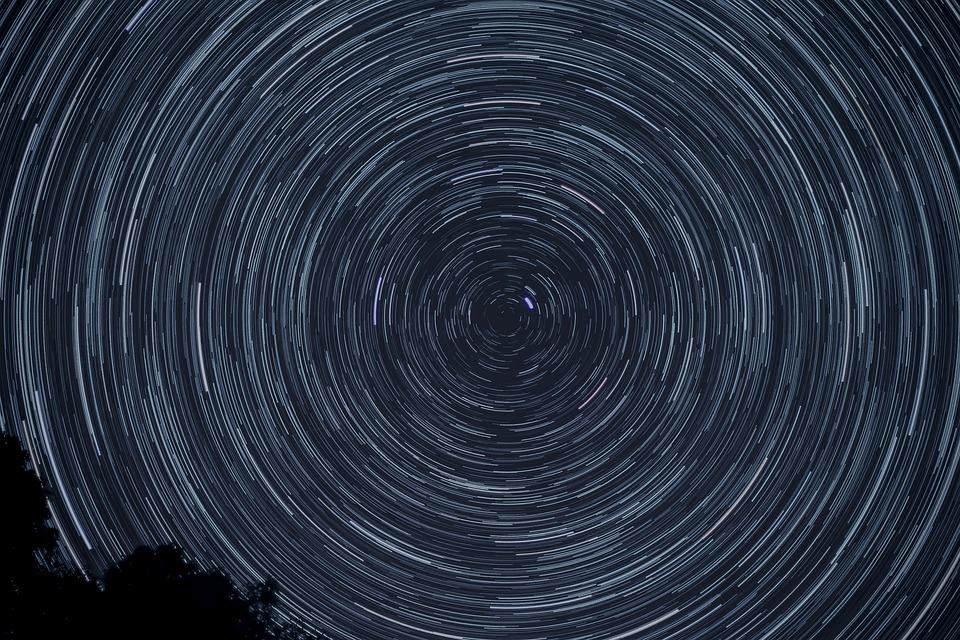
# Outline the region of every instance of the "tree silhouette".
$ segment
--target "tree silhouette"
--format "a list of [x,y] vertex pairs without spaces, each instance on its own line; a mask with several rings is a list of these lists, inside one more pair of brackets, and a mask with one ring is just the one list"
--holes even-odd
[[155,549],[141,547],[109,568],[100,579],[91,579],[57,561],[57,532],[50,524],[47,493],[35,472],[29,467],[28,458],[16,439],[5,434],[0,437],[0,481],[3,487],[5,522],[0,561],[0,638],[51,638],[89,635],[108,640],[115,638],[162,637],[183,640],[216,638],[226,640],[305,640],[310,636],[294,625],[282,623],[275,617],[276,587],[272,581],[251,585],[243,592],[219,570],[202,570],[176,547],[168,544]]
[[108,570],[103,578],[103,587],[108,610],[126,612],[126,618],[114,620],[114,636],[131,637],[145,627],[162,636],[175,637],[222,638],[226,640],[248,640],[265,637],[269,621],[261,614],[273,592],[241,593],[225,575],[217,571],[202,571],[192,562],[187,561],[179,549],[168,545],[156,549],[140,548]]
[[4,489],[4,507],[5,521],[1,565],[4,577],[20,577],[35,571],[38,553],[48,559],[53,555],[57,539],[56,531],[48,524],[50,516],[46,500],[46,493],[39,478],[28,466],[28,457],[14,437],[3,434],[0,438],[0,480]]
[[7,638],[34,637],[55,637],[91,623],[98,614],[100,593],[96,586],[78,572],[68,570],[56,561],[57,531],[50,526],[50,513],[46,502],[47,494],[39,478],[29,466],[27,456],[15,438],[4,434],[0,439],[0,479],[3,489],[4,533],[0,556],[0,575],[3,581],[0,596],[0,635]]

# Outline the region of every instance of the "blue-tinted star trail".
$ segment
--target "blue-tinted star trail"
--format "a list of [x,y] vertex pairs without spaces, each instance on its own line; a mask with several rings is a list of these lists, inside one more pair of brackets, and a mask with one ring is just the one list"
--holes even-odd
[[240,583],[274,577],[284,613],[332,640],[960,639],[960,12],[954,0],[771,1],[421,0],[11,2],[0,8],[0,147],[3,151],[0,240],[1,429],[20,435],[51,491],[52,510],[72,561],[95,573],[141,544],[177,543],[206,566],[219,565]]

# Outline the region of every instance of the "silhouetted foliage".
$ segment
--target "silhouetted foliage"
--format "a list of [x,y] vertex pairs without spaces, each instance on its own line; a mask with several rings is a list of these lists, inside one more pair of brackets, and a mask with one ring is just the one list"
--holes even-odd
[[2,483],[4,500],[4,519],[1,566],[4,576],[17,576],[35,571],[38,552],[48,558],[53,554],[57,538],[56,532],[48,523],[50,516],[46,500],[46,493],[38,476],[29,468],[27,455],[17,439],[3,434],[0,438],[0,479]]
[[309,636],[294,625],[284,624],[275,618],[276,586],[272,581],[251,585],[241,592],[222,572],[202,569],[185,557],[179,548],[169,545],[153,549],[142,546],[107,570],[101,579],[91,579],[56,562],[57,531],[51,527],[44,486],[28,464],[28,458],[16,439],[3,434],[0,438],[0,479],[3,483],[5,521],[0,569],[0,638],[56,638],[83,635],[106,639],[148,638],[250,640],[306,640]]
[[140,548],[108,570],[102,580],[108,609],[126,612],[129,621],[118,621],[115,630],[117,636],[132,636],[145,625],[159,635],[174,637],[195,634],[199,637],[244,640],[264,637],[266,630],[263,617],[259,615],[257,605],[265,604],[260,593],[242,594],[224,574],[215,571],[203,572],[194,564],[186,560],[180,550],[172,546],[164,546],[157,549]]
[[2,483],[4,521],[0,562],[3,589],[0,593],[0,636],[8,638],[53,638],[96,622],[101,594],[97,586],[78,572],[68,570],[56,562],[57,531],[50,525],[50,515],[43,486],[37,475],[29,466],[27,456],[15,438],[4,434],[0,439],[0,479]]

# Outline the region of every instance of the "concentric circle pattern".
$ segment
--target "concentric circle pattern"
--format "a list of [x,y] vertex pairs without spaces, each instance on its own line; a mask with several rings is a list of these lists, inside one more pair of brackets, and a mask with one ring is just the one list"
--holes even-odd
[[0,273],[3,430],[20,433],[53,491],[54,512],[70,556],[95,572],[141,544],[180,543],[189,554],[244,581],[276,578],[286,614],[335,639],[605,640],[650,639],[960,638],[960,419],[960,14],[952,1],[549,1],[106,2],[5,2],[0,35],[0,96],[3,203]]

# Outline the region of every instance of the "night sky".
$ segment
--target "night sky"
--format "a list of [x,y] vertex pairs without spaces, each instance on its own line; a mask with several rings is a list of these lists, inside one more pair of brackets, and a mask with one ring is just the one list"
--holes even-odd
[[50,492],[54,520],[71,561],[95,574],[142,544],[174,542],[204,566],[220,566],[239,583],[275,578],[285,614],[335,640],[960,639],[960,10],[954,0],[723,1],[459,0],[5,2],[0,7],[0,399],[2,431],[19,435]]

